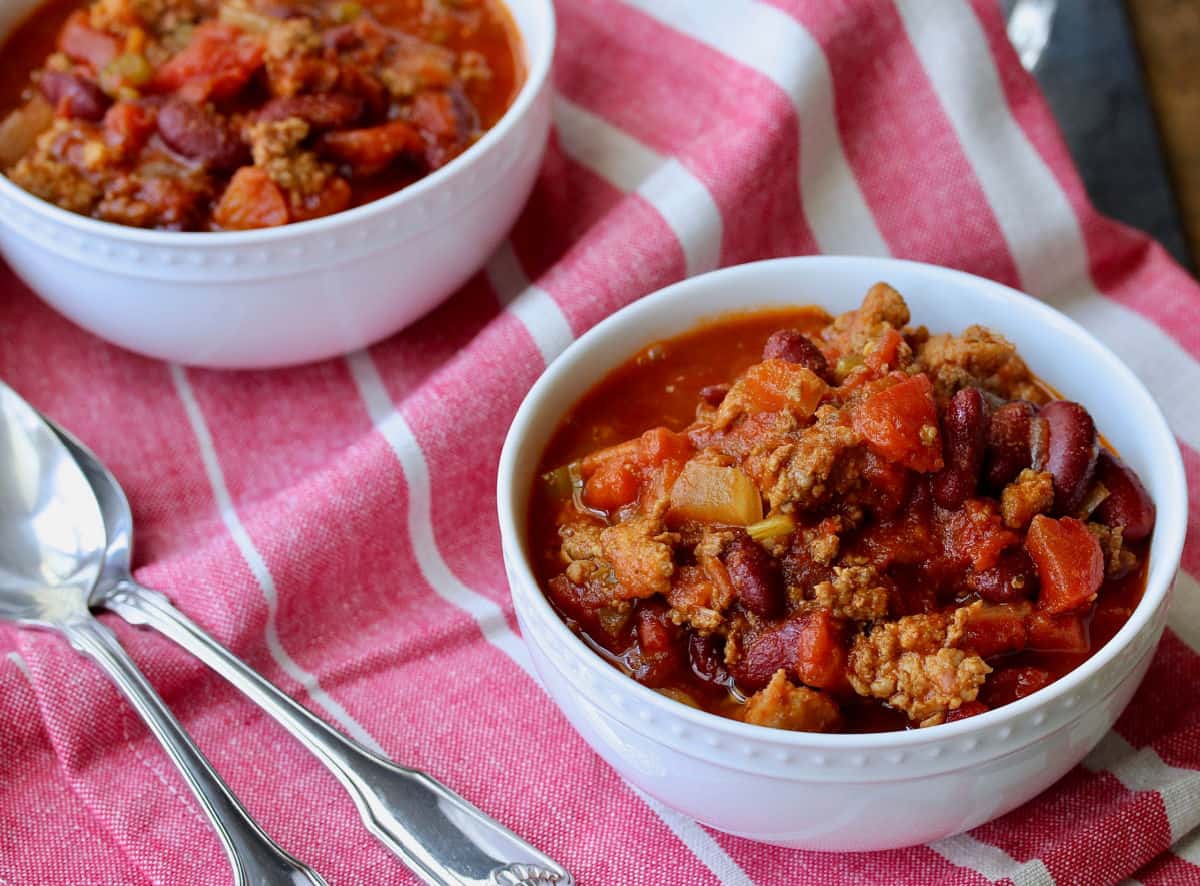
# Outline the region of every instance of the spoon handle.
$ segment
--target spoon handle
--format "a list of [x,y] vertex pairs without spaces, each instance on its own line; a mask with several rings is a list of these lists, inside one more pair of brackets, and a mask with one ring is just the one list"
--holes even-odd
[[534,847],[428,775],[398,765],[348,739],[263,678],[174,607],[164,595],[126,580],[108,589],[102,604],[132,624],[151,627],[178,643],[239,689],[300,741],[333,773],[353,799],[367,828],[426,883],[443,886],[573,886],[572,875]]
[[236,886],[325,886],[324,879],[273,842],[250,816],[200,751],[108,627],[91,617],[72,622],[62,630],[72,646],[103,669],[134,707],[179,769],[211,821],[230,860]]

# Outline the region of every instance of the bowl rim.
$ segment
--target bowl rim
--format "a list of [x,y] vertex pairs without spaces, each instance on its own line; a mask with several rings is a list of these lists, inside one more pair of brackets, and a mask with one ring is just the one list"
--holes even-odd
[[[14,200],[28,210],[81,233],[138,245],[163,247],[216,248],[235,246],[261,246],[303,235],[315,235],[341,226],[371,219],[415,201],[473,166],[527,116],[549,78],[557,40],[557,22],[552,0],[497,0],[503,5],[520,37],[527,64],[527,75],[516,96],[499,120],[466,150],[446,165],[397,191],[364,204],[331,215],[270,228],[241,231],[167,231],[139,228],[93,218],[68,211],[25,190],[0,173],[0,196]],[[530,42],[510,7],[513,2],[531,3],[545,26],[545,40],[531,55]]]
[[[625,306],[584,333],[548,366],[523,399],[506,435],[497,474],[497,503],[502,546],[509,573],[530,592],[526,595],[542,624],[549,624],[554,636],[525,640],[541,644],[555,643],[610,688],[627,693],[664,715],[735,739],[770,743],[795,750],[863,752],[907,748],[969,736],[1011,722],[1084,686],[1129,647],[1142,631],[1151,629],[1154,616],[1167,602],[1179,567],[1186,530],[1187,498],[1185,475],[1178,444],[1157,402],[1129,367],[1081,325],[1040,300],[1001,283],[963,271],[906,259],[844,255],[786,257],[735,265],[676,282]],[[872,269],[875,279],[886,280],[890,269],[906,269],[966,292],[982,286],[987,297],[1015,301],[1033,322],[1040,322],[1082,340],[1116,380],[1145,403],[1139,418],[1154,438],[1169,497],[1156,503],[1157,517],[1147,584],[1137,607],[1117,634],[1079,666],[1032,695],[979,715],[923,729],[864,734],[795,732],[740,722],[681,704],[639,683],[606,663],[572,632],[553,609],[535,577],[522,544],[525,516],[517,513],[516,465],[532,428],[539,400],[553,387],[559,387],[591,348],[619,330],[636,329],[640,316],[662,310],[664,305],[677,304],[689,320],[680,333],[713,313],[691,314],[684,301],[697,282],[728,279],[731,292],[753,287],[753,276],[769,268],[784,267],[798,274],[822,266],[832,269],[854,267]],[[625,360],[648,343],[634,334]],[[604,374],[574,384],[580,396]],[[520,592],[511,589],[515,606]],[[607,364],[605,374],[621,363]]]

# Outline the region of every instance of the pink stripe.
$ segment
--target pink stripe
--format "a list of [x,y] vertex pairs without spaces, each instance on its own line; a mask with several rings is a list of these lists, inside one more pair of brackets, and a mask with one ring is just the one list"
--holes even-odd
[[1182,441],[1178,440],[1188,486],[1188,532],[1185,542],[1182,560],[1182,567],[1196,577],[1200,577],[1200,454]]
[[832,74],[838,130],[847,158],[882,234],[894,255],[963,269],[1014,286],[1019,276],[1005,247],[1003,235],[908,37],[896,9],[890,4],[850,7],[845,4],[768,0],[800,22],[821,45]]
[[1166,851],[1136,874],[1136,879],[1146,886],[1200,886],[1200,867]]
[[[3,701],[4,716],[0,716],[0,746],[6,749],[0,756],[0,806],[4,811],[4,821],[0,836],[0,881],[12,884],[99,883],[148,884],[146,870],[137,865],[147,861],[145,851],[128,857],[105,825],[75,792],[76,785],[65,777],[45,729],[36,698],[27,681],[12,661],[0,658],[0,697]],[[72,654],[60,640],[43,638],[53,655],[70,662]],[[40,845],[70,846],[70,851],[39,853],[27,851],[28,847]],[[132,799],[131,791],[119,787],[118,794],[124,802]]]
[[[1077,766],[1054,787],[1017,810],[972,831],[971,835],[1004,850],[1018,862],[1040,857],[1060,886],[1093,886],[1098,883],[1114,883],[1127,876],[1170,845],[1169,828],[1160,796],[1154,792],[1130,792],[1108,773],[1093,774]],[[1137,839],[1120,839],[1115,836],[1136,829]]]
[[684,276],[686,263],[678,241],[657,211],[638,195],[626,195],[556,150],[552,150],[531,202],[512,234],[512,242],[529,278],[548,291],[560,307],[576,336],[607,316],[632,301]]
[[1117,732],[1136,748],[1151,746],[1168,765],[1200,770],[1200,690],[1194,676],[1200,657],[1169,630],[1164,635],[1141,688],[1116,725]]
[[1200,293],[1193,278],[1175,264],[1160,247],[1142,233],[1101,216],[1091,206],[1057,126],[1031,76],[1021,67],[1005,33],[998,6],[987,0],[971,0],[986,35],[1011,112],[1025,134],[1055,176],[1080,221],[1095,285],[1109,297],[1151,320],[1195,358],[1200,359],[1200,325],[1194,322],[1200,303]]
[[789,883],[831,883],[876,884],[884,886],[900,883],[921,883],[930,886],[973,886],[990,882],[976,872],[955,865],[925,846],[901,850],[865,853],[832,853],[795,851],[761,844],[713,831],[719,844],[740,864],[751,879],[762,884]]
[[[212,431],[228,485],[243,522],[275,578],[280,594],[279,630],[282,643],[397,760],[429,771],[572,867],[588,882],[634,880],[639,865],[665,860],[697,882],[712,882],[711,875],[577,738],[529,678],[481,638],[472,620],[430,593],[407,542],[407,490],[385,442],[370,429],[356,391],[344,372],[315,367],[323,384],[306,384],[303,401],[292,397],[278,374],[264,374],[248,387],[243,377],[200,373],[193,384]],[[505,429],[478,408],[465,415],[458,407],[466,390],[484,404],[504,386],[513,409],[510,379],[497,373],[456,376],[465,391],[442,381],[443,370],[429,377],[416,396],[448,403],[446,415],[456,420],[451,435],[440,422],[422,442],[431,465],[434,490],[471,488],[471,495],[435,495],[435,500],[468,507],[456,531],[478,541],[491,531],[494,509],[478,503],[479,471],[456,485],[443,484],[435,467],[449,454],[462,457],[462,440],[487,441]],[[527,735],[514,723],[540,723],[554,739],[542,752],[532,753]],[[293,412],[332,419],[300,425],[276,436],[275,428]],[[488,584],[496,594],[504,588],[498,552],[485,549],[492,572]],[[506,356],[492,325],[480,334],[494,360]],[[305,463],[311,452],[339,452],[337,460],[321,467]],[[362,851],[346,855],[354,864],[342,876],[362,876]],[[470,547],[449,547],[448,554],[470,554]],[[647,835],[634,846],[625,845],[632,834]],[[614,799],[599,806],[590,798],[603,795]],[[581,846],[578,833],[591,835]]]
[[[790,100],[770,79],[620,3],[606,0],[593,4],[564,4],[559,10],[561,30],[556,85],[562,93],[664,155],[675,156],[710,190],[725,225],[721,264],[731,264],[769,257],[817,252],[816,242],[801,209],[798,193],[799,125]],[[604,64],[595,64],[596,52],[603,54]]]

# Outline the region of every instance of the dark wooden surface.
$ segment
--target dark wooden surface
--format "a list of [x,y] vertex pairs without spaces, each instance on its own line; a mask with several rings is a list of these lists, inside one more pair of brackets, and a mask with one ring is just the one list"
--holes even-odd
[[1126,7],[1139,53],[1147,89],[1155,115],[1180,217],[1193,261],[1193,267],[1200,265],[1200,0],[1127,0]]

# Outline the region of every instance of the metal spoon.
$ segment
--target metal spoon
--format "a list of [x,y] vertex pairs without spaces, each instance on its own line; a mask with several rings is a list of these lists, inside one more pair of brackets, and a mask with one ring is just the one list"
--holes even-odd
[[103,569],[106,541],[104,523],[94,493],[75,460],[34,409],[0,381],[0,619],[62,634],[76,650],[100,666],[137,710],[181,772],[212,823],[226,850],[237,886],[323,886],[324,880],[272,841],[246,812],[109,630],[90,613],[87,599]]
[[254,701],[305,746],[333,773],[353,799],[367,828],[426,883],[441,886],[572,886],[574,880],[565,869],[502,825],[428,775],[395,764],[348,739],[263,678],[173,606],[163,594],[139,585],[130,572],[133,527],[130,505],[115,477],[79,440],[47,419],[82,469],[100,505],[108,541],[101,572],[90,599],[91,606],[110,609],[130,623],[154,628],[189,651]]

